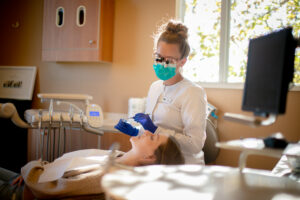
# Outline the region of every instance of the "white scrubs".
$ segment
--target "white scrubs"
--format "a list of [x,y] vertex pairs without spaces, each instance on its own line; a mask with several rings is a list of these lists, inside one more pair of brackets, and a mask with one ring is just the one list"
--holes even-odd
[[145,113],[151,115],[154,124],[158,127],[155,134],[168,134],[175,137],[180,145],[181,150],[185,159],[185,164],[204,164],[204,155],[202,149],[204,145],[206,137],[207,98],[204,89],[192,82],[184,78],[182,81],[170,86],[165,86],[162,80],[157,81],[152,84],[149,90],[147,98]]

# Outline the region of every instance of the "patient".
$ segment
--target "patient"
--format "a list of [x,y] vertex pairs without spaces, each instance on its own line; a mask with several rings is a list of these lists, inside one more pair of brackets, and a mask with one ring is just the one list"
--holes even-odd
[[[77,196],[82,195],[99,194],[103,193],[100,183],[105,170],[107,159],[111,151],[95,149],[91,149],[89,150],[81,150],[67,153],[57,159],[51,163],[48,163],[42,166],[40,161],[32,161],[26,164],[21,170],[21,176],[15,173],[2,168],[0,168],[0,199],[10,199],[59,198]],[[140,166],[154,164],[164,164],[168,165],[177,164],[183,164],[184,160],[176,140],[171,136],[162,135],[157,134],[155,135],[149,132],[145,132],[145,134],[137,137],[131,137],[130,140],[132,147],[127,153],[117,151],[115,158],[115,162],[127,166]],[[98,158],[97,166],[89,167],[78,170],[74,168],[66,169],[61,177],[53,181],[38,183],[40,177],[43,172],[45,173],[52,165],[62,162],[64,164],[72,159],[87,159],[88,157],[93,159]],[[23,178],[25,183],[23,185]]]

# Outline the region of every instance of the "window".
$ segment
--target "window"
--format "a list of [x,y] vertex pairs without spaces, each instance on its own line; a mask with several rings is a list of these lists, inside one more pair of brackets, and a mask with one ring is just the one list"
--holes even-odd
[[[295,38],[299,38],[300,34],[300,0],[219,0],[177,0],[177,11],[179,16],[189,28],[189,37],[191,48],[191,52],[184,70],[184,75],[195,82],[210,83],[220,83],[224,85],[228,83],[235,85],[232,83],[243,83],[245,79],[248,45],[249,39],[256,37],[287,26],[293,26],[293,34]],[[300,84],[300,48],[296,49],[294,81],[295,84]]]

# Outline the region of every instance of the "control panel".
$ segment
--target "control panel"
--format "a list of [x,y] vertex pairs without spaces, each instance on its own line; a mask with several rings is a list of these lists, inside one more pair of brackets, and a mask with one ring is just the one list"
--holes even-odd
[[87,121],[89,125],[90,126],[94,128],[98,128],[102,126],[103,124],[103,114],[102,110],[100,106],[96,104],[88,104],[86,110]]

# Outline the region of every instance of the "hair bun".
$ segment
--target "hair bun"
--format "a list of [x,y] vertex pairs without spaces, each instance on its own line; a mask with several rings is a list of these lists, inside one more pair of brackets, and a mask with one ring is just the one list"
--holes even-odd
[[180,22],[171,21],[167,24],[166,28],[166,32],[167,32],[180,35],[182,38],[187,39],[188,35],[188,28]]
[[188,29],[182,22],[170,19],[168,22],[161,25],[158,28],[157,34],[154,35],[154,40],[155,44],[154,47],[154,51],[158,50],[156,49],[158,45],[161,41],[171,44],[176,44],[178,45],[181,56],[180,58],[187,58],[190,52],[190,47],[188,41]]

